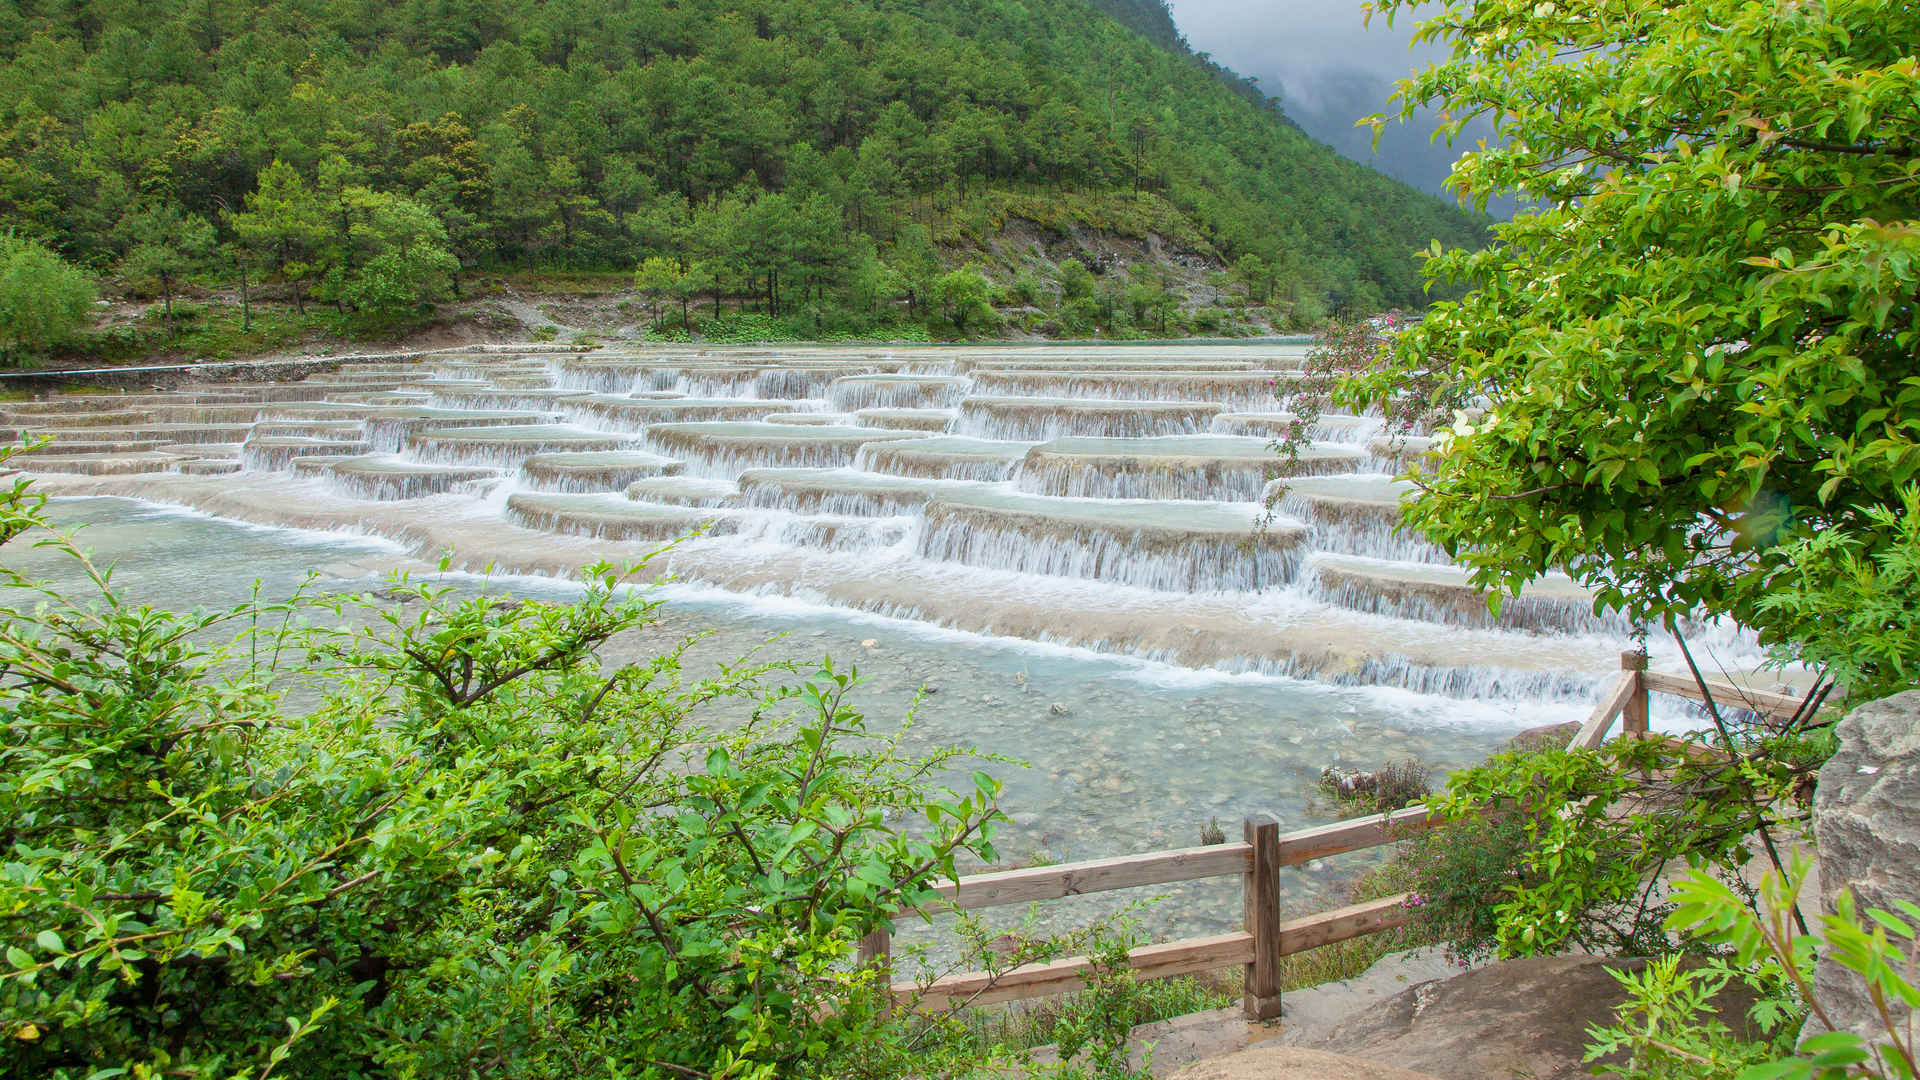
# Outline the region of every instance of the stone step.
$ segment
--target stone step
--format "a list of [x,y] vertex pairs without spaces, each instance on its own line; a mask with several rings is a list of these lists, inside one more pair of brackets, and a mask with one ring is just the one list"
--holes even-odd
[[319,477],[333,487],[357,498],[380,501],[406,500],[444,493],[464,486],[498,477],[498,470],[483,467],[421,464],[382,453],[341,457],[301,457],[293,459],[291,465],[296,476]]
[[915,439],[916,433],[856,427],[825,426],[803,427],[777,424],[716,422],[654,425],[645,432],[648,449],[686,461],[688,473],[731,480],[747,469],[771,467],[828,467],[852,464],[861,448],[872,443]]
[[528,410],[544,413],[558,412],[562,403],[593,397],[586,391],[557,389],[544,386],[544,376],[540,376],[541,385],[536,388],[504,388],[493,382],[483,389],[428,391],[422,404],[430,403],[433,408],[486,411]]
[[16,451],[12,458],[22,461],[33,461],[43,457],[53,457],[136,454],[158,451],[162,447],[176,445],[163,438],[94,440],[81,438],[58,438],[33,450]]
[[389,406],[427,408],[434,397],[433,392],[425,390],[397,390],[360,393],[331,393],[325,398],[325,402],[377,406]]
[[707,535],[725,535],[738,531],[739,518],[691,508],[637,503],[621,495],[532,493],[524,492],[508,496],[507,518],[518,525],[539,531],[617,541],[672,541],[704,529]]
[[1075,577],[1177,592],[1227,590],[1246,591],[1286,584],[1294,577],[1304,551],[1305,528],[1289,521],[1260,526],[1260,508],[1256,504],[1140,502],[1053,498],[1007,492],[976,492],[938,496],[927,503],[919,553],[929,559],[1028,573]]
[[1459,627],[1367,614],[1313,602],[1292,587],[1260,593],[1212,592],[1185,593],[1132,587],[1087,578],[1010,572],[928,559],[826,554],[804,549],[773,553],[728,537],[675,551],[669,566],[679,579],[745,593],[805,596],[808,600],[965,631],[1150,656],[1175,664],[1314,679],[1341,686],[1386,686],[1454,697],[1591,702],[1603,689],[1604,672],[1618,666],[1619,639],[1551,636]]
[[743,472],[739,479],[740,500],[744,506],[802,514],[879,517],[917,514],[929,500],[943,494],[967,493],[988,488],[981,482],[899,476],[844,469],[762,469]]
[[251,424],[150,423],[137,426],[117,427],[45,428],[29,429],[31,434],[92,441],[158,440],[168,442],[235,442],[244,440],[250,432]]
[[955,436],[945,436],[864,445],[853,464],[858,469],[898,476],[985,481],[1010,480],[1035,443],[1027,441],[992,440]]
[[153,421],[161,423],[215,425],[254,423],[269,406],[257,403],[223,404],[193,403],[154,405],[146,408]]
[[1254,411],[1274,404],[1283,385],[1298,377],[1298,372],[1273,370],[1235,371],[1090,371],[976,370],[970,374],[973,396],[1042,397],[1082,400],[1175,401],[1214,403],[1223,411]]
[[895,374],[841,376],[830,385],[827,396],[828,407],[834,411],[851,412],[873,408],[948,408],[954,406],[967,394],[968,380],[962,377]]
[[202,476],[207,475],[222,475],[240,472],[244,466],[237,458],[180,458],[175,461],[173,471],[186,475]]
[[529,457],[558,452],[612,451],[632,448],[634,438],[565,424],[504,425],[433,427],[406,437],[404,453],[417,461],[444,464],[467,464],[516,469]]
[[526,486],[534,489],[568,493],[614,493],[622,491],[635,481],[649,477],[678,475],[685,467],[680,460],[641,450],[614,450],[538,454],[521,463],[521,479]]
[[1042,441],[1070,436],[1145,437],[1206,432],[1224,405],[1195,401],[1123,400],[1092,401],[1075,398],[972,396],[962,400],[952,429],[956,434],[991,439]]
[[837,553],[870,551],[900,545],[907,531],[901,522],[854,518],[749,516],[738,510],[693,508],[631,501],[618,496],[517,493],[508,498],[507,513],[512,523],[545,532],[615,541],[662,543],[702,534],[702,539],[717,537],[737,551],[752,553],[798,549]]
[[253,424],[249,437],[256,438],[294,437],[332,439],[362,440],[365,435],[365,424],[360,420],[337,420],[285,421],[269,421]]
[[640,502],[691,507],[713,508],[739,505],[739,487],[733,482],[726,480],[677,475],[646,478],[633,481],[625,490],[626,498]]
[[1221,501],[1253,501],[1259,499],[1268,480],[1275,475],[1309,475],[1356,471],[1367,459],[1357,449],[1330,444],[1308,445],[1292,460],[1274,451],[1267,440],[1248,437],[1204,435],[1127,439],[1101,438],[1064,438],[1037,445],[1025,456],[1016,482],[1020,489],[1034,494],[1071,497]]
[[869,408],[860,410],[853,414],[856,422],[864,426],[880,429],[944,433],[954,421],[957,412],[949,409],[915,409]]
[[866,426],[879,427],[884,425],[855,425],[847,414],[827,412],[796,412],[787,411],[769,413],[760,418],[765,423],[812,427],[831,426]]
[[1196,360],[1102,358],[1061,360],[994,358],[976,360],[969,364],[968,371],[1081,372],[1091,370],[1109,372],[1132,371],[1222,373],[1241,372],[1283,366],[1255,360],[1238,361],[1202,359]]
[[157,452],[172,454],[182,458],[240,460],[243,443],[164,443],[153,448]]
[[294,459],[302,457],[341,456],[366,454],[371,447],[365,440],[346,440],[288,436],[249,439],[242,445],[241,459],[246,469],[271,472],[291,470]]
[[595,395],[571,399],[560,405],[562,415],[575,422],[635,434],[654,424],[725,421],[759,421],[770,411],[787,409],[787,403],[773,403],[750,399],[700,399],[648,400],[608,395]]
[[102,452],[98,453],[42,454],[23,457],[17,455],[9,460],[24,469],[35,472],[64,473],[97,476],[107,476],[167,472],[181,459],[173,455],[150,452]]
[[1314,548],[1337,553],[1375,557],[1388,560],[1439,563],[1450,562],[1443,551],[1423,537],[1400,528],[1400,500],[1414,490],[1412,485],[1383,473],[1356,473],[1352,474],[1281,478],[1269,483],[1261,498],[1281,513],[1307,523]]
[[1592,594],[1561,575],[1547,574],[1528,585],[1518,597],[1504,596],[1497,613],[1489,610],[1486,593],[1469,583],[1466,569],[1454,566],[1404,562],[1322,552],[1312,556],[1302,574],[1313,598],[1356,611],[1463,627],[1578,634],[1630,634],[1633,623],[1615,614],[1594,615]]
[[68,430],[113,426],[122,427],[137,426],[156,422],[156,418],[150,410],[114,409],[95,409],[60,411],[18,411],[10,409],[0,409],[0,422],[30,431],[53,428]]
[[1368,451],[1383,468],[1393,471],[1404,471],[1419,459],[1433,451],[1436,440],[1430,437],[1400,434],[1374,436],[1367,443]]
[[[1284,439],[1298,422],[1298,418],[1291,414],[1282,412],[1260,413],[1223,413],[1214,417],[1210,430],[1217,434],[1261,437],[1271,440]],[[1374,417],[1360,417],[1336,413],[1322,413],[1306,432],[1311,440],[1347,443],[1364,443],[1381,430],[1382,421]]]

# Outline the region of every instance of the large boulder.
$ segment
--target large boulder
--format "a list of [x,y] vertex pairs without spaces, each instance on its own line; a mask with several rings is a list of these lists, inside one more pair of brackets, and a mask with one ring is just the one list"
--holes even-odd
[[1323,1051],[1291,1047],[1270,1046],[1246,1050],[1198,1062],[1173,1074],[1168,1080],[1437,1080],[1428,1074]]
[[[1850,890],[1861,913],[1874,907],[1892,910],[1896,899],[1920,904],[1920,691],[1908,691],[1859,706],[1837,725],[1838,748],[1819,773],[1812,814],[1820,867],[1820,907],[1831,915],[1839,891]],[[1860,979],[1823,955],[1816,968],[1815,991],[1834,1026],[1874,1038],[1885,1030]],[[1815,1017],[1803,1035],[1825,1030]],[[1896,1007],[1895,1022],[1902,1022],[1912,1011]]]
[[[1277,1040],[1428,1073],[1439,1080],[1557,1080],[1591,1076],[1591,1065],[1585,1062],[1589,1025],[1610,1025],[1626,993],[1608,969],[1635,973],[1645,970],[1647,959],[1556,955],[1497,963],[1447,979],[1417,985],[1327,1028]],[[1753,999],[1743,990],[1731,987],[1716,1004],[1719,1018],[1737,1031],[1742,1030]]]

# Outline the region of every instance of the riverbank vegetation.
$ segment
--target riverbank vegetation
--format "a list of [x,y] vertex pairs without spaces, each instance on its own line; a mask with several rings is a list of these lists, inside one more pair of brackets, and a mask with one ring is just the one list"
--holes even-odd
[[[1835,707],[1915,687],[1920,658],[1914,575],[1920,559],[1920,387],[1913,376],[1920,342],[1919,65],[1920,14],[1896,3],[1757,4],[1720,0],[1598,13],[1511,0],[1454,0],[1425,21],[1422,33],[1451,46],[1448,58],[1401,84],[1401,106],[1439,105],[1455,126],[1490,115],[1506,141],[1462,159],[1453,179],[1470,199],[1516,193],[1535,206],[1496,229],[1486,250],[1432,248],[1428,276],[1470,288],[1405,329],[1348,322],[1324,337],[1296,394],[1301,414],[1329,402],[1405,419],[1441,451],[1417,459],[1402,518],[1467,567],[1495,604],[1549,570],[1564,571],[1642,626],[1684,637],[1693,619],[1721,616],[1757,629],[1780,665],[1809,667],[1818,679],[1800,716],[1750,727],[1712,707],[1707,734],[1618,740],[1593,750],[1520,750],[1455,774],[1434,802],[1448,826],[1404,845],[1391,871],[1412,888],[1422,930],[1465,956],[1527,957],[1571,949],[1667,959],[1629,980],[1618,1024],[1593,1031],[1594,1055],[1622,1053],[1630,1077],[1913,1077],[1916,1051],[1902,1011],[1919,1002],[1912,907],[1856,912],[1843,893],[1825,917],[1799,904],[1806,806],[1834,737],[1812,707],[1836,685]],[[1830,986],[1811,983],[1816,950],[1860,981],[1887,1020],[1884,1029],[1819,1034]],[[1737,983],[1759,1002],[1747,1017],[1715,1017],[1714,994]],[[1377,12],[1405,16],[1414,4],[1379,0]]]
[[[872,732],[852,704],[853,677],[828,665],[796,684],[771,682],[774,669],[744,661],[702,681],[684,676],[678,649],[613,668],[595,659],[607,640],[647,619],[654,603],[622,589],[618,570],[599,567],[571,605],[516,601],[401,580],[382,601],[314,593],[189,614],[150,609],[43,524],[31,488],[19,483],[0,497],[0,540],[57,545],[92,586],[72,597],[3,571],[8,613],[0,638],[0,843],[7,855],[0,881],[0,1034],[8,1077],[505,1074],[514,1076],[883,1075],[892,1062],[867,1044],[887,1024],[871,975],[839,966],[861,934],[924,899],[959,857],[991,859],[998,785],[978,772],[958,793],[930,787],[958,762],[953,751],[912,759]],[[721,730],[703,719],[720,698],[758,700],[751,723]]]
[[[1916,551],[1907,521],[1920,479],[1920,385],[1913,380],[1920,341],[1920,143],[1920,71],[1913,54],[1920,16],[1911,5],[1875,2],[1777,5],[1711,0],[1588,20],[1510,0],[1450,4],[1426,30],[1452,43],[1450,59],[1402,84],[1403,104],[1440,103],[1456,123],[1492,114],[1510,142],[1463,158],[1454,180],[1470,198],[1512,191],[1540,206],[1498,226],[1487,250],[1433,248],[1428,276],[1475,287],[1396,338],[1389,360],[1348,381],[1342,401],[1357,408],[1405,401],[1445,410],[1446,453],[1423,460],[1406,520],[1446,548],[1482,586],[1503,593],[1552,568],[1594,589],[1600,603],[1656,628],[1706,612],[1754,626],[1788,658],[1845,673],[1856,699],[1912,685],[1917,655],[1910,582]],[[1374,5],[1391,17],[1410,6],[1387,0]],[[1868,619],[1832,618],[1842,608],[1873,613]]]
[[[426,317],[427,306],[461,299],[483,275],[667,266],[637,288],[679,308],[686,329],[697,305],[802,318],[816,330],[876,332],[907,322],[958,335],[982,332],[934,295],[941,276],[975,262],[1004,290],[1026,274],[1056,292],[1060,263],[1077,256],[1099,278],[1145,288],[1134,268],[1175,273],[1192,309],[1218,306],[1206,275],[1248,271],[1240,290],[1282,325],[1337,307],[1419,303],[1422,287],[1406,253],[1431,241],[1476,244],[1482,221],[1338,156],[1301,134],[1264,98],[1173,40],[1156,43],[1080,0],[1046,0],[1013,7],[952,0],[918,6],[773,0],[753,5],[488,2],[461,6],[153,3],[25,4],[0,17],[0,220],[120,291],[169,309],[181,290],[218,290],[225,303],[321,304],[363,316],[347,328],[360,334]],[[1118,5],[1130,22],[1164,38],[1158,5]]]
[[1100,959],[1089,989],[1034,1010],[892,1009],[887,969],[854,964],[859,938],[929,900],[960,863],[993,863],[999,785],[961,750],[903,753],[897,723],[870,723],[857,709],[858,675],[825,662],[815,671],[743,658],[701,678],[682,667],[688,641],[620,663],[603,662],[658,606],[613,567],[593,568],[574,602],[539,602],[402,577],[371,596],[328,592],[316,585],[218,610],[156,611],[46,523],[30,483],[0,489],[0,545],[52,548],[75,587],[48,586],[0,565],[0,1077],[34,1078],[490,1075],[572,1077],[1145,1076],[1126,1058],[1133,1025],[1227,1002],[1219,987],[1193,980],[1138,984],[1122,960],[1138,933],[1111,919],[1057,937],[960,919],[960,951],[928,968],[998,970],[1084,952]]

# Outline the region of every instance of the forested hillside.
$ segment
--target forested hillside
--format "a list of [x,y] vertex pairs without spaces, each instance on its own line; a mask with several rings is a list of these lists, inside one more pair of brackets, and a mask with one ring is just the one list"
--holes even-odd
[[628,268],[656,258],[655,295],[692,302],[746,297],[775,312],[804,303],[867,311],[927,297],[934,274],[965,261],[1011,224],[1154,236],[1220,267],[1252,256],[1259,291],[1314,307],[1419,303],[1412,248],[1474,241],[1479,224],[1451,207],[1343,160],[1249,99],[1202,61],[1156,44],[1081,0],[546,0],[22,0],[0,9],[0,222],[99,274],[115,274],[159,296],[190,275],[250,273],[346,308],[404,304],[459,285],[458,272],[507,268]]

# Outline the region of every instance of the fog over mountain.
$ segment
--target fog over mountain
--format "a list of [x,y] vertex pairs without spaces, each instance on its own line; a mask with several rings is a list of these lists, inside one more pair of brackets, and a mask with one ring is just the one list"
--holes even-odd
[[[1284,111],[1308,133],[1345,155],[1424,190],[1447,196],[1443,183],[1456,157],[1493,133],[1491,123],[1478,121],[1451,144],[1429,139],[1435,127],[1430,115],[1391,124],[1374,151],[1370,129],[1352,126],[1361,117],[1385,111],[1396,80],[1444,55],[1445,49],[1433,44],[1411,45],[1417,20],[1404,15],[1391,27],[1381,17],[1364,27],[1359,0],[1168,0],[1176,22],[1193,49],[1244,75],[1258,80],[1264,92],[1280,97]],[[1487,206],[1494,216],[1511,216],[1512,202]]]

